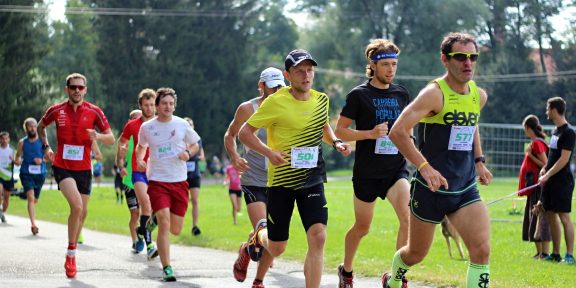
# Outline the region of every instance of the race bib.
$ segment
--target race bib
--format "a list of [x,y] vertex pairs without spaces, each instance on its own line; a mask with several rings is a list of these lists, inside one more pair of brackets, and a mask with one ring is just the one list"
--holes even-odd
[[196,165],[195,161],[187,161],[186,163],[187,167],[187,171],[192,172],[196,170]]
[[291,168],[313,168],[317,167],[318,157],[318,147],[292,147],[291,150]]
[[41,165],[29,165],[29,169],[28,169],[30,174],[41,174]]
[[474,134],[477,126],[452,126],[451,131],[449,143],[448,150],[465,151],[472,151],[473,147]]
[[558,141],[559,137],[556,135],[552,135],[550,139],[549,149],[550,148],[551,149],[558,149]]
[[176,156],[177,154],[175,147],[171,144],[173,143],[165,143],[157,146],[157,154],[160,159],[168,158]]
[[375,154],[382,154],[393,155],[398,154],[398,150],[396,146],[393,143],[388,136],[383,136],[385,137],[380,137],[376,139],[375,151]]
[[84,152],[84,146],[72,145],[64,144],[63,155],[63,159],[67,160],[78,161],[79,161],[83,160]]

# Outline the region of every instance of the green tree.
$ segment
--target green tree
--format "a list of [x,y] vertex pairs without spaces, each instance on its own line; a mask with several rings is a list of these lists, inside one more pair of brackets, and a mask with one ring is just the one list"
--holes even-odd
[[[0,89],[2,112],[0,130],[7,131],[11,134],[11,139],[15,142],[19,137],[23,136],[22,123],[25,118],[32,116],[38,118],[42,116],[43,103],[47,100],[44,94],[47,88],[41,73],[38,68],[41,60],[46,51],[45,45],[48,30],[44,15],[12,12],[1,12],[0,17],[0,78],[2,82]],[[32,0],[22,1],[2,1],[6,5],[34,5],[43,6],[42,1]]]

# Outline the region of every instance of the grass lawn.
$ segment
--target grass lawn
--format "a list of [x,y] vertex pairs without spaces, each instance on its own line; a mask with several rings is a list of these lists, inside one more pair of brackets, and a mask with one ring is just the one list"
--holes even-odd
[[[492,219],[491,252],[491,287],[567,287],[576,282],[575,267],[564,264],[554,264],[534,260],[530,257],[535,253],[534,244],[521,242],[522,215],[509,215],[508,212],[512,206],[512,200],[508,199],[489,206],[490,215]],[[243,215],[239,217],[239,225],[232,225],[231,208],[226,187],[221,185],[204,185],[201,190],[200,199],[200,218],[199,227],[203,230],[200,237],[192,237],[190,232],[191,224],[190,214],[188,213],[182,235],[172,238],[174,242],[189,245],[209,247],[236,252],[240,242],[245,240],[251,228],[246,211],[243,206]],[[394,212],[388,202],[379,201],[375,211],[375,216],[370,234],[365,237],[357,254],[354,268],[355,273],[367,276],[379,276],[384,271],[390,269],[396,239],[397,223]],[[325,254],[325,268],[328,273],[336,273],[336,266],[342,262],[344,235],[353,222],[351,180],[336,180],[326,184],[326,195],[329,205],[328,237]],[[449,257],[445,242],[438,227],[432,248],[427,258],[408,273],[408,279],[440,287],[464,287],[467,266],[467,261],[453,259]],[[127,225],[129,213],[125,205],[115,205],[115,195],[112,188],[95,188],[92,194],[86,226],[91,229],[128,235]],[[65,199],[59,191],[49,190],[42,192],[37,209],[38,218],[44,220],[65,223],[69,212]],[[302,262],[306,251],[305,235],[296,210],[293,217],[289,244],[283,258]],[[481,195],[485,201],[493,200],[516,191],[517,183],[515,179],[496,179],[489,187],[481,186]],[[17,214],[26,217],[26,202],[13,196],[8,214]],[[523,212],[525,201],[517,199],[518,208]],[[126,249],[130,249],[131,243],[126,243]],[[566,251],[562,242],[562,254]]]

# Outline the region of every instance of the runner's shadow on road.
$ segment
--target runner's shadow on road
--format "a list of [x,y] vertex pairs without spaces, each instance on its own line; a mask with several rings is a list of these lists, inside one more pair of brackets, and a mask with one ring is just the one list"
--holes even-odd
[[[300,287],[305,287],[305,280],[299,277],[289,275],[289,274],[282,273],[278,273],[271,270],[268,270],[265,282],[268,282],[268,284],[277,286],[282,287],[295,287],[293,288]],[[302,272],[300,271],[292,271],[295,272]]]
[[136,278],[146,278],[157,282],[160,285],[157,287],[180,287],[197,288],[201,288],[202,286],[193,283],[183,282],[184,279],[188,280],[190,279],[194,279],[194,277],[187,277],[183,275],[176,274],[177,282],[166,282],[162,281],[162,273],[161,268],[153,264],[142,270],[141,269],[140,277],[133,277]]
[[93,285],[87,284],[85,283],[76,279],[72,279],[69,283],[71,285],[67,286],[62,286],[57,288],[65,288],[69,287],[76,288],[96,288],[98,287]]
[[45,237],[38,235],[35,236],[31,234],[29,235],[17,237],[21,239],[33,241],[42,240],[50,239],[49,237]]
[[83,251],[92,251],[105,250],[102,248],[97,248],[99,247],[83,244],[79,244],[77,247],[78,250]]

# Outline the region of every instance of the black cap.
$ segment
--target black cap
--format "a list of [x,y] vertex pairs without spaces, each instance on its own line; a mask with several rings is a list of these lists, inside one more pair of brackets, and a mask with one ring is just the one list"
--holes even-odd
[[305,60],[309,60],[312,62],[313,66],[317,66],[317,62],[313,59],[311,55],[308,51],[301,49],[298,49],[291,51],[287,56],[285,60],[285,70],[288,71],[290,67],[293,67]]

